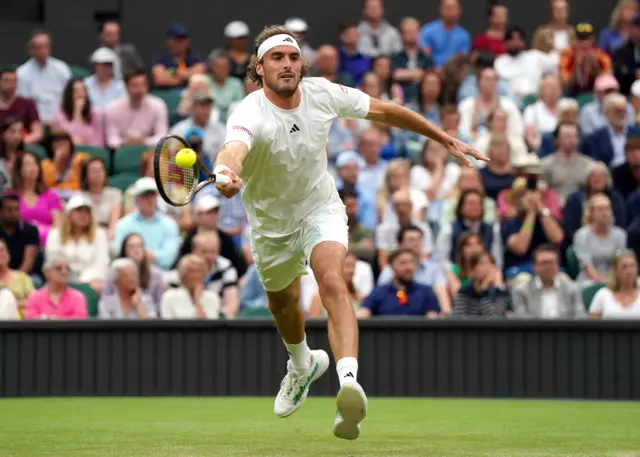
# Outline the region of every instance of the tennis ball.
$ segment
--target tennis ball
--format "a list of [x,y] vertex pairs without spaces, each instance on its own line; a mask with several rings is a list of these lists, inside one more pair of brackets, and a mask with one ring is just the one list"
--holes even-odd
[[175,162],[179,167],[184,169],[193,167],[197,159],[197,155],[195,151],[189,148],[182,148],[177,154],[175,158]]

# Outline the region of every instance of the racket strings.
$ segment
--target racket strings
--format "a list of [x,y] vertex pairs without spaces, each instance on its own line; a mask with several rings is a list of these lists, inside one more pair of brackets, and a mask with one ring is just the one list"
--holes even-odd
[[175,202],[184,201],[194,192],[198,184],[198,174],[195,167],[185,168],[180,167],[175,163],[175,158],[179,150],[186,146],[176,139],[169,138],[163,143],[158,159],[158,170],[164,190],[168,197]]

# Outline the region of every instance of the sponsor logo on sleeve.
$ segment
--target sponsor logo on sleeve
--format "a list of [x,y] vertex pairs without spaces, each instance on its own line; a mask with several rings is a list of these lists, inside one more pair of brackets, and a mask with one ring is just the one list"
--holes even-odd
[[232,130],[236,130],[244,133],[251,137],[253,137],[253,135],[251,131],[245,127],[236,125],[232,127]]

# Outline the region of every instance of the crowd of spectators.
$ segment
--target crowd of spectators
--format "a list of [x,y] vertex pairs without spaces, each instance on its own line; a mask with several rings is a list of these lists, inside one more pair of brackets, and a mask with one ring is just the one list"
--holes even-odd
[[[351,244],[343,273],[358,317],[384,316],[550,318],[640,318],[637,257],[640,252],[640,20],[637,0],[621,0],[611,14],[611,25],[598,33],[590,23],[569,24],[568,0],[549,0],[549,24],[540,26],[529,40],[522,28],[510,21],[508,7],[497,2],[490,8],[486,31],[474,37],[459,23],[462,12],[459,0],[441,0],[439,20],[424,24],[409,16],[394,25],[386,19],[382,0],[366,0],[360,21],[338,25],[337,46],[308,42],[308,24],[298,17],[284,23],[299,38],[303,57],[312,64],[310,75],[359,88],[371,96],[406,106],[492,158],[490,163],[462,169],[441,145],[414,134],[365,120],[338,119],[333,123],[327,148],[328,162],[347,212]],[[121,43],[119,22],[107,19],[99,28],[99,44],[89,59],[92,68],[73,67],[52,55],[52,37],[45,31],[35,31],[28,42],[28,61],[0,70],[0,319],[58,319],[81,318],[122,319],[229,319],[268,315],[266,296],[253,265],[246,215],[239,196],[224,200],[211,185],[186,207],[173,208],[160,199],[153,176],[153,147],[168,132],[184,136],[210,167],[225,139],[225,120],[248,93],[260,89],[246,74],[254,31],[239,20],[225,26],[226,44],[205,55],[192,48],[187,27],[176,23],[167,30],[166,51],[147,65],[132,43]],[[302,280],[301,304],[309,317],[325,316],[311,269]]]

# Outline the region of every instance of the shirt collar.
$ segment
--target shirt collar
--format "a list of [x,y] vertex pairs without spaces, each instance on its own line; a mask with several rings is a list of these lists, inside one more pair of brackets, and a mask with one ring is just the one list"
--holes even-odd
[[627,136],[628,126],[625,126],[621,133],[616,133],[610,124],[607,124],[608,129],[611,136],[614,137],[618,137]]
[[141,222],[143,221],[154,222],[159,220],[160,211],[156,209],[156,212],[152,218],[148,219],[144,218],[139,211],[136,210],[135,215],[136,220],[140,221]]
[[[540,290],[543,290],[543,285],[541,280],[539,276],[535,276],[535,280],[534,278],[536,288]],[[551,287],[555,290],[559,290],[559,281],[557,275],[554,279],[553,287]]]

